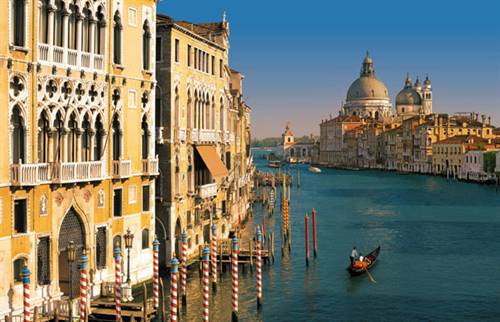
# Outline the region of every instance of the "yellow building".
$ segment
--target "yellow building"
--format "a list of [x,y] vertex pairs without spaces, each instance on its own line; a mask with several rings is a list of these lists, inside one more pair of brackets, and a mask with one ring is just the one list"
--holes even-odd
[[[0,318],[20,314],[22,307],[22,287],[20,273],[25,264],[31,272],[32,307],[43,306],[43,312],[51,312],[54,302],[68,297],[71,289],[75,299],[79,293],[77,263],[67,263],[67,246],[71,240],[76,244],[78,261],[85,248],[89,257],[89,269],[92,273],[91,296],[99,296],[103,284],[114,281],[113,248],[115,243],[123,247],[123,236],[129,228],[135,236],[131,250],[131,282],[135,283],[152,277],[152,241],[154,234],[154,209],[153,205],[154,177],[158,171],[158,161],[154,152],[154,95],[155,72],[154,49],[156,4],[154,0],[75,0],[6,0],[0,2],[0,10],[5,16],[0,22],[0,64],[0,105],[5,107],[0,133],[0,252]],[[70,271],[73,283],[69,283]]]

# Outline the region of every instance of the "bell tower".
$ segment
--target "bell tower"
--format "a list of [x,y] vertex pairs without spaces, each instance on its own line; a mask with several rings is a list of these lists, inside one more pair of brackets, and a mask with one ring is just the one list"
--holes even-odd
[[424,85],[422,89],[422,106],[423,112],[426,116],[427,115],[432,113],[432,89],[431,82],[428,76],[426,76],[426,78],[423,84]]
[[287,122],[287,124],[284,133],[282,134],[283,142],[283,147],[286,147],[294,144],[294,135],[291,130],[290,127],[290,122]]

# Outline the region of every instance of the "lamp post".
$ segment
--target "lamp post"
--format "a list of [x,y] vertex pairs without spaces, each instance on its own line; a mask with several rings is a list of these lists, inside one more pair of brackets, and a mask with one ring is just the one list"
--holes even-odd
[[74,241],[70,241],[67,247],[67,253],[69,268],[69,297],[70,301],[69,310],[69,317],[71,322],[73,317],[72,313],[73,297],[73,292],[72,288],[73,280],[72,273],[73,275],[73,264],[76,258],[76,247]]
[[131,251],[134,236],[131,232],[130,229],[127,229],[127,231],[125,235],[124,234],[125,246],[127,250],[127,282],[129,285],[131,281],[130,276],[130,249]]

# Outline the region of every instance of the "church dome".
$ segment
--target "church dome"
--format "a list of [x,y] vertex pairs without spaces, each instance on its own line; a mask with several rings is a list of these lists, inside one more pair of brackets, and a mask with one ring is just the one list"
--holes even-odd
[[[405,87],[397,94],[396,99],[396,105],[420,105],[422,104],[422,100],[420,94],[412,87],[412,83],[409,74],[407,74],[405,82]],[[418,77],[416,85],[419,84]]]
[[411,88],[405,88],[400,91],[396,97],[396,105],[421,105],[421,98],[419,94],[415,89]]
[[368,99],[389,99],[388,91],[384,83],[376,78],[372,59],[367,52],[365,59],[363,61],[362,69],[359,78],[354,81],[349,88],[347,94],[347,101],[359,100]]
[[389,97],[387,88],[383,82],[379,80],[374,77],[365,76],[361,76],[352,83],[348,90],[347,95],[347,101],[363,99],[388,99]]

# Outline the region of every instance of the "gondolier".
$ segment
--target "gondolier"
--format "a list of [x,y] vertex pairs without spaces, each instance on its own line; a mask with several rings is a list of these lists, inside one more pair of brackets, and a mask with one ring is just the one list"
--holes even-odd
[[357,259],[359,255],[358,254],[356,247],[357,246],[354,246],[351,253],[350,257],[351,267],[353,264],[355,259]]
[[[368,273],[368,269],[370,269],[376,263],[378,256],[380,252],[380,246],[378,246],[378,247],[368,254],[361,259],[362,258],[357,258],[357,260],[353,260],[352,264],[347,267],[347,270],[351,276],[355,276],[360,275],[366,273]],[[353,253],[351,254],[354,254],[355,248],[353,248]]]

